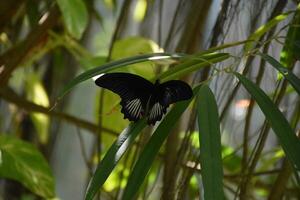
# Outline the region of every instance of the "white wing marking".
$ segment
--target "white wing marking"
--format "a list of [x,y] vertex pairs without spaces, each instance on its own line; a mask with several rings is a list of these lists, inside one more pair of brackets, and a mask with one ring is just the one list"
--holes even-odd
[[130,115],[131,115],[135,118],[139,118],[141,109],[142,109],[141,103],[140,99],[134,99],[130,101],[126,104],[126,107]]
[[151,121],[154,120],[162,114],[162,112],[163,106],[158,103],[160,102],[158,102],[154,104],[150,112],[149,117],[149,118]]

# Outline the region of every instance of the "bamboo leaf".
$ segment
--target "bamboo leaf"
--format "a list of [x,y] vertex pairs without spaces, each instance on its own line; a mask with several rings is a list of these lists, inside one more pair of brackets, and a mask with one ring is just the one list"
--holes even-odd
[[199,132],[200,148],[200,152],[201,174],[203,178],[204,194],[204,199],[213,199],[217,200],[220,199],[224,200],[223,181],[222,151],[221,147],[220,124],[217,105],[214,96],[212,92],[207,85],[203,85],[197,95],[197,99],[198,107],[197,105],[198,119]]
[[300,158],[299,154],[300,150],[300,141],[295,134],[286,119],[283,115],[266,94],[257,86],[249,80],[242,75],[238,73],[234,72],[234,74],[240,81],[247,90],[255,100],[269,122],[281,145],[287,157],[297,170],[300,170]]
[[182,57],[182,55],[178,54],[158,53],[155,53],[151,54],[139,55],[114,61],[110,62],[98,67],[88,70],[81,74],[76,77],[69,82],[60,93],[58,97],[59,99],[61,98],[67,93],[75,86],[78,84],[95,76],[118,68],[133,64],[152,60],[165,59],[170,59],[174,58],[177,59]]
[[255,42],[250,42],[246,44],[245,43],[244,49],[246,52],[251,50],[255,47],[255,43],[258,42],[263,35],[275,26],[280,22],[286,19],[293,11],[288,12],[284,13],[283,13],[277,16],[271,20],[269,21],[265,24],[257,29],[253,34],[249,36],[248,40],[251,40]]
[[[179,118],[186,109],[192,99],[180,102],[179,102],[174,106],[170,112],[166,115],[153,134],[151,138],[143,150],[130,175],[125,189],[122,198],[124,200],[129,200],[134,199],[134,197],[138,191],[144,180],[151,167],[156,155],[158,154],[160,148],[172,129]],[[199,86],[194,89],[194,94],[199,90]]]
[[291,71],[285,67],[280,63],[272,57],[266,54],[260,53],[258,53],[262,58],[268,62],[283,75],[297,92],[300,96],[300,79]]
[[183,58],[183,62],[182,63],[177,65],[160,75],[158,78],[164,81],[171,80],[188,74],[192,72],[200,69],[204,67],[211,66],[211,65],[225,60],[231,56],[227,53],[208,53],[210,54],[198,55],[194,55],[188,56],[185,58]]
[[123,131],[117,139],[112,145],[109,149],[102,161],[98,164],[97,168],[94,174],[90,180],[86,192],[85,196],[85,200],[92,200],[95,195],[100,188],[104,183],[111,173],[114,168],[120,160],[126,151],[130,148],[134,141],[137,136],[142,130],[146,125],[146,120],[140,120],[139,122],[130,124],[127,128],[123,130]]
[[290,26],[289,27],[285,41],[285,43],[280,54],[280,64],[281,62],[283,66],[289,68],[296,60],[296,59],[300,60],[300,34],[300,11],[298,10],[297,10]]

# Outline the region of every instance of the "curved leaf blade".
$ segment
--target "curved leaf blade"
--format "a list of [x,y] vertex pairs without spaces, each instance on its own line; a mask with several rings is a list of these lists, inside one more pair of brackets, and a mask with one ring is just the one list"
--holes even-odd
[[[289,12],[283,13],[273,18],[273,19],[269,21],[265,24],[258,28],[254,33],[249,36],[248,40],[256,41],[256,42],[259,41],[262,36],[272,28],[278,24],[280,22],[286,19],[293,11],[291,11]],[[250,43],[245,44],[244,49],[246,52],[252,50],[255,46],[255,42],[248,42]]]
[[114,61],[110,62],[98,67],[90,69],[79,75],[70,81],[64,88],[60,93],[58,97],[59,99],[61,98],[70,91],[73,87],[82,82],[102,73],[104,73],[118,68],[137,63],[154,60],[165,59],[173,59],[171,58],[177,59],[182,57],[184,56],[179,54],[159,53],[153,53],[151,54],[139,55]]
[[295,61],[300,59],[300,43],[299,45],[300,39],[300,11],[299,8],[295,14],[287,33],[284,45],[280,54],[280,64],[281,62],[283,66],[288,68],[292,66]]
[[177,65],[160,75],[158,78],[165,81],[174,79],[188,74],[192,72],[211,65],[225,60],[230,57],[230,54],[226,53],[208,53],[210,54],[199,55],[195,55],[187,56],[182,63]]
[[223,175],[222,156],[221,139],[220,128],[220,124],[217,105],[214,95],[207,85],[203,85],[197,95],[197,104],[198,120],[199,132],[200,152],[201,174],[203,178],[204,194],[204,198],[207,199],[223,200],[225,198],[223,188]]
[[137,136],[142,130],[146,125],[146,120],[140,120],[139,122],[130,124],[127,128],[123,130],[123,131],[109,149],[105,156],[102,160],[98,165],[96,170],[90,181],[86,191],[85,198],[85,200],[93,200],[93,198],[96,194],[99,189],[104,183],[111,173],[114,168],[120,160],[125,153],[128,148],[132,145],[134,141]]
[[255,100],[269,122],[281,145],[287,157],[297,170],[300,170],[300,159],[299,155],[300,149],[300,141],[297,137],[286,119],[283,115],[266,94],[257,86],[249,80],[239,73],[233,72],[234,74],[239,80]]
[[283,75],[297,92],[300,96],[300,79],[291,71],[282,65],[282,64],[272,57],[266,54],[260,53],[258,53],[261,57],[269,63]]
[[42,197],[47,198],[51,198],[55,196],[54,183],[54,179],[50,168],[47,162],[44,158],[42,154],[31,144],[10,136],[2,135],[0,137],[0,177],[7,178],[15,180],[19,182],[34,193]]
[[[178,102],[172,109],[164,118],[155,131],[143,150],[130,175],[125,189],[122,198],[124,200],[131,200],[137,193],[145,178],[151,167],[156,155],[158,154],[159,150],[162,145],[177,121],[182,114],[186,109],[192,100],[192,99],[186,101]],[[194,94],[199,90],[199,86],[194,89]]]

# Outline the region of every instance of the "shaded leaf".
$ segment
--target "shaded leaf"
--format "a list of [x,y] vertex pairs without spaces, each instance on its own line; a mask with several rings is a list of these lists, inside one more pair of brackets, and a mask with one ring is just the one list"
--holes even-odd
[[297,92],[300,96],[300,79],[291,71],[285,67],[280,63],[272,57],[266,54],[260,53],[259,54],[260,56],[268,62],[283,75]]
[[198,123],[199,129],[200,151],[201,175],[202,175],[204,190],[204,199],[213,199],[217,200],[220,199],[224,200],[223,181],[222,151],[221,145],[220,124],[217,105],[215,100],[214,95],[207,85],[203,85],[197,95],[197,101]]
[[59,98],[61,98],[67,93],[75,86],[78,84],[95,76],[118,68],[125,67],[125,66],[137,63],[144,62],[152,60],[167,59],[173,59],[171,58],[177,59],[183,57],[183,56],[179,54],[159,53],[155,53],[151,54],[139,55],[114,61],[110,62],[98,67],[88,70],[81,74],[76,77],[69,82],[60,93],[58,97]]
[[[186,101],[178,102],[172,109],[164,118],[155,131],[147,144],[143,150],[130,175],[125,189],[122,198],[124,200],[129,200],[134,199],[134,197],[138,191],[144,180],[151,167],[154,160],[160,148],[179,118],[186,109],[192,99]],[[194,88],[194,93],[198,91],[199,87]]]
[[199,55],[195,55],[187,56],[183,58],[183,62],[177,65],[165,72],[161,74],[158,78],[164,81],[175,79],[181,77],[190,73],[197,70],[202,69],[200,68],[211,66],[211,65],[225,60],[231,56],[227,53],[208,53],[210,54]]
[[47,162],[39,151],[31,144],[15,138],[1,134],[0,139],[0,177],[7,178],[15,180],[19,182],[34,193],[41,196],[45,198],[50,198],[55,196],[54,185],[54,179],[49,166]]
[[276,106],[264,92],[257,86],[249,80],[242,75],[238,73],[234,72],[234,74],[240,81],[247,90],[255,100],[269,122],[281,145],[287,157],[290,161],[295,166],[297,170],[300,170],[300,158],[299,154],[300,150],[300,141],[297,137],[286,119]]
[[137,136],[142,130],[146,125],[146,120],[140,120],[139,122],[130,124],[119,136],[117,139],[109,149],[104,158],[100,161],[94,174],[90,180],[86,192],[85,196],[85,200],[92,200],[93,198],[104,183],[122,157],[126,151],[126,150],[130,148],[134,141]]

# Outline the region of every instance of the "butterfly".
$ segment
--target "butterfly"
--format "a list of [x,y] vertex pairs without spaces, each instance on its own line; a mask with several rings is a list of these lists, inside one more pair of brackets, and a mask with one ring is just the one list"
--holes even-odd
[[95,80],[96,85],[109,90],[117,94],[122,98],[120,104],[122,107],[121,111],[124,115],[124,119],[126,118],[130,120],[135,122],[146,116],[148,125],[154,125],[156,122],[161,120],[163,115],[165,114],[170,104],[183,100],[187,100],[191,98],[193,94],[191,87],[186,83],[182,81],[178,80],[173,80],[162,83],[157,79],[154,84],[140,76],[128,73],[108,73],[101,76]]

